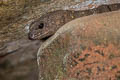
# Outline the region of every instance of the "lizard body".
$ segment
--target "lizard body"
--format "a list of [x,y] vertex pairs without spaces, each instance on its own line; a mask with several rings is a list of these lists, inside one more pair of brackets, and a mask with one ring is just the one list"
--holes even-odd
[[114,11],[120,9],[120,3],[115,3],[117,4],[103,5],[97,7],[97,8],[86,10],[77,11],[69,10],[59,10],[51,12],[48,13],[44,15],[35,21],[31,23],[30,27],[30,31],[28,35],[30,37],[28,38],[34,40],[38,39],[42,39],[48,37],[52,35],[62,26],[66,23],[77,18],[90,15],[95,14],[106,12]]

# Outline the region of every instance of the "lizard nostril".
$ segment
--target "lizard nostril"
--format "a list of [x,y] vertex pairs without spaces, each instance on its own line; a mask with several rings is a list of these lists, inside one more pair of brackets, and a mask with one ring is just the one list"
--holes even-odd
[[44,23],[40,23],[38,27],[40,28],[38,29],[42,29],[44,27]]

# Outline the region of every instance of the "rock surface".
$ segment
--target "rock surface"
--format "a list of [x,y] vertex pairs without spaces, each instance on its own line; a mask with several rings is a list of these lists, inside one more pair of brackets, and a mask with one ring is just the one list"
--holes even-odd
[[120,11],[115,11],[113,12],[100,14],[98,15],[92,15],[90,16],[77,19],[66,24],[61,28],[60,28],[54,36],[49,39],[43,44],[41,46],[38,52],[38,58],[39,72],[40,72],[39,76],[39,80],[111,80],[119,80],[120,78],[120,30]]
[[[27,33],[29,30],[29,25],[33,20],[38,18],[42,15],[48,12],[53,11],[60,9],[69,9],[76,10],[81,9],[92,8],[98,4],[111,3],[116,3],[120,2],[119,0],[113,0],[115,1],[109,0],[68,0],[0,0],[0,80],[37,80],[38,76],[38,73],[36,59],[36,54],[38,49],[42,42],[43,41],[29,41],[27,38]],[[92,7],[91,5],[92,3]]]
[[35,41],[33,42],[29,40],[25,39],[21,39],[21,40],[14,41],[6,44],[4,49],[0,50],[0,80],[38,80],[38,68],[36,58],[37,60],[36,56],[37,58],[36,54],[41,43],[39,42],[41,41]]
[[27,33],[25,29],[28,24],[35,19],[39,18],[39,17],[48,12],[62,9],[67,10],[81,10],[81,9],[83,10],[93,8],[99,5],[104,4],[120,3],[120,0],[77,0],[79,1],[73,0],[34,0],[36,1],[32,0],[0,0],[0,25],[1,23],[0,28],[0,43],[2,42],[6,42],[15,40],[20,39],[24,37],[26,37]]

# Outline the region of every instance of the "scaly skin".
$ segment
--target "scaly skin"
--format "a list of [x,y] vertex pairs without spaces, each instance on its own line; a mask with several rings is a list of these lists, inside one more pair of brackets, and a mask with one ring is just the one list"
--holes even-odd
[[106,12],[108,12],[118,10],[120,9],[120,3],[115,3],[117,4],[106,5],[102,5],[97,7],[97,8],[86,10],[80,11],[64,10],[59,10],[51,12],[48,13],[44,15],[37,20],[33,22],[32,23],[30,26],[30,31],[28,35],[29,37],[29,39],[34,40],[40,39],[39,40],[50,36],[54,34],[58,29],[66,23],[77,18],[90,15],[95,14]]

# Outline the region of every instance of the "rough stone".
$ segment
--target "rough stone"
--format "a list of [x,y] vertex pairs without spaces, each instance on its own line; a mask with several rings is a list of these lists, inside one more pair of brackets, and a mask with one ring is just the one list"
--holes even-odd
[[37,55],[36,56],[39,46],[42,43],[39,41],[33,41],[33,42],[29,40],[25,39],[20,39],[22,40],[19,40],[7,43],[5,46],[3,44],[3,49],[0,50],[0,80],[38,80],[38,68],[36,59]]
[[98,15],[93,15],[77,19],[66,24],[61,28],[57,31],[55,35],[49,39],[43,44],[41,46],[38,52],[37,61],[38,59],[39,70],[40,74],[39,75],[39,80],[107,80],[111,79],[112,80],[119,80],[120,78],[120,61],[119,63],[120,57],[120,11],[115,11],[113,12],[100,14]]

